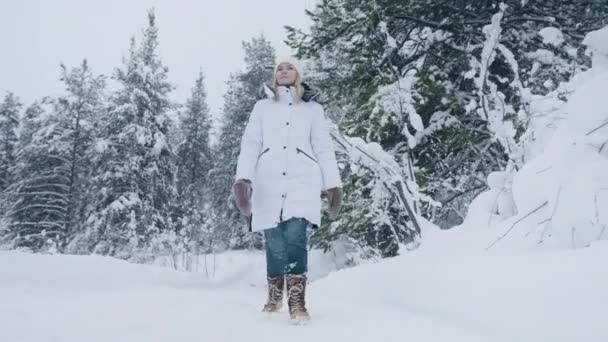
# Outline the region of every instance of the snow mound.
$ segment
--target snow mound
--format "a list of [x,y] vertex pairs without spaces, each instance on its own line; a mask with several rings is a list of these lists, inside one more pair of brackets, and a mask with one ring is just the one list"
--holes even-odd
[[[536,249],[540,247],[552,249],[577,248],[588,246],[594,241],[608,239],[608,145],[608,113],[605,95],[608,84],[608,64],[602,59],[608,56],[608,27],[588,34],[584,42],[593,53],[593,65],[591,69],[577,75],[567,84],[563,84],[555,93],[545,97],[533,96],[532,112],[527,131],[522,138],[525,162],[522,168],[516,172],[496,172],[488,177],[489,191],[484,192],[473,201],[463,224],[457,229],[465,232],[463,236],[470,240],[463,244],[466,248],[502,250],[507,251]],[[558,99],[557,93],[571,93],[567,104]],[[547,28],[543,32],[544,37],[554,37],[556,32]]]
[[596,68],[608,69],[608,27],[589,33],[585,38],[583,42],[588,48],[589,51],[593,54],[592,58],[593,67]]

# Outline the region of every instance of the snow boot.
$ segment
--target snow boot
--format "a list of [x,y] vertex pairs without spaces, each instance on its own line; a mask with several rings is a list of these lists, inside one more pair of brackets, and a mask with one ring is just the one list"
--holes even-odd
[[268,299],[262,311],[265,312],[272,313],[277,312],[281,309],[283,301],[284,277],[280,277],[272,278],[267,278],[268,282]]
[[305,292],[307,279],[305,275],[292,275],[287,277],[286,281],[287,283],[288,304],[290,319],[295,322],[305,322],[310,320],[310,316],[305,306]]

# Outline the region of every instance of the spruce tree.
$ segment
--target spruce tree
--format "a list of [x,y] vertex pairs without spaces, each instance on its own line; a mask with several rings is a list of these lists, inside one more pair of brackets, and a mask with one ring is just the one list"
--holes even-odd
[[236,248],[259,247],[261,240],[259,234],[249,234],[246,222],[241,216],[233,201],[231,190],[236,170],[236,164],[240,146],[241,137],[255,102],[261,98],[260,91],[263,83],[271,80],[275,58],[275,52],[269,41],[265,37],[254,38],[249,42],[243,42],[243,47],[245,54],[245,70],[232,75],[228,83],[228,89],[224,97],[224,105],[222,109],[221,127],[218,142],[214,148],[215,164],[210,173],[211,190],[215,197],[213,203],[214,225],[225,248]]
[[168,69],[163,64],[158,54],[158,33],[154,11],[148,11],[148,26],[143,33],[143,39],[139,47],[132,38],[128,59],[124,60],[124,67],[116,70],[115,77],[121,87],[111,97],[108,113],[101,130],[101,138],[97,145],[99,152],[96,158],[96,174],[93,178],[95,198],[91,208],[86,237],[93,252],[145,261],[150,256],[151,248],[165,248],[163,239],[174,233],[174,226],[171,217],[171,205],[176,197],[174,155],[167,137],[170,125],[168,114],[173,106],[169,99],[169,94],[173,87],[168,80]]
[[3,192],[12,181],[12,176],[8,170],[15,165],[15,158],[18,139],[19,114],[22,105],[17,97],[13,93],[7,92],[2,103],[0,105],[0,192]]
[[34,251],[47,250],[64,251],[65,246],[81,228],[84,220],[84,206],[87,202],[88,181],[91,169],[90,158],[96,120],[101,108],[101,93],[104,86],[104,77],[94,77],[85,59],[80,67],[69,70],[62,65],[62,80],[66,87],[66,94],[56,99],[46,98],[27,109],[24,119],[17,162],[12,171],[18,175],[7,191],[11,205],[8,215],[8,223],[10,239],[14,247],[25,247]]
[[201,246],[206,254],[212,250],[214,242],[214,228],[210,223],[210,206],[212,195],[209,190],[209,172],[213,165],[213,160],[209,142],[211,124],[210,119],[210,112],[207,102],[207,96],[204,84],[204,79],[202,71],[197,78],[190,97],[187,101],[185,110],[180,117],[180,135],[182,139],[177,148],[177,200],[175,217],[184,243],[184,248],[189,252],[198,252]]
[[45,98],[39,102],[36,102],[25,111],[17,156],[15,166],[10,172],[15,175],[13,183],[6,189],[8,200],[10,206],[7,211],[7,231],[4,238],[14,248],[24,248],[34,251],[59,251],[65,243],[68,234],[67,230],[69,198],[68,196],[69,170],[61,153],[55,149],[55,145],[48,143],[60,136],[60,131],[56,128],[58,124],[58,117],[55,111],[55,101],[49,98]]
[[13,173],[15,169],[16,157],[18,146],[19,113],[22,105],[14,94],[8,92],[5,96],[3,101],[0,105],[0,241],[2,241],[7,233],[5,229],[6,225],[6,213],[8,205],[6,190],[8,186],[14,182],[15,178]]
[[[67,192],[68,200],[66,229],[69,241],[78,241],[79,237],[86,231],[85,224],[87,206],[92,198],[90,192],[90,182],[93,171],[94,149],[95,139],[98,134],[100,119],[104,114],[104,100],[105,76],[94,76],[86,60],[84,60],[79,67],[69,69],[62,65],[62,80],[66,87],[66,94],[57,99],[55,110],[58,117],[58,124],[55,128],[60,132],[49,144],[63,157],[68,174],[68,185]],[[76,245],[68,246],[68,252],[85,252]]]
[[[427,194],[443,205],[437,206],[431,201],[420,201],[417,206],[444,229],[461,223],[471,199],[486,188],[486,177],[489,172],[503,169],[507,163],[518,164],[508,147],[500,141],[487,117],[478,114],[484,110],[480,97],[492,93],[496,102],[503,100],[502,121],[510,123],[516,132],[514,139],[525,129],[529,94],[547,94],[574,73],[587,67],[589,61],[581,52],[581,42],[585,33],[606,24],[608,8],[596,0],[577,3],[555,1],[527,2],[507,0],[502,23],[502,31],[494,52],[496,56],[487,67],[481,67],[488,56],[483,55],[487,37],[484,27],[489,27],[495,14],[503,8],[496,2],[460,1],[453,2],[424,0],[406,1],[383,1],[323,0],[309,14],[313,23],[309,34],[289,27],[289,44],[297,50],[300,57],[314,61],[314,78],[327,99],[326,107],[332,116],[341,118],[340,127],[345,133],[378,143],[404,165],[403,172]],[[540,30],[548,27],[559,28],[564,38],[560,41],[544,41]],[[385,210],[382,214],[396,225],[405,215],[392,216]]]

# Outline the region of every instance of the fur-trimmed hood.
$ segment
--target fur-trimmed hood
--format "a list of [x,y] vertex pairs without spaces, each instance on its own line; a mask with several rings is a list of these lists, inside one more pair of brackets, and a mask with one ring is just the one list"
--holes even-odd
[[[304,92],[302,100],[305,102],[309,102],[313,101],[321,104],[321,98],[320,93],[317,89],[312,87],[306,83],[302,81],[302,85],[304,89]],[[259,94],[259,98],[271,98],[275,96],[275,93],[270,83],[265,83],[260,87]]]

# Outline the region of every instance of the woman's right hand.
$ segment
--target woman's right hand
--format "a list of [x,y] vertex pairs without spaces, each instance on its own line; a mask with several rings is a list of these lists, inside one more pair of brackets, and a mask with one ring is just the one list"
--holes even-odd
[[235,197],[236,203],[242,215],[247,216],[247,217],[251,215],[251,203],[252,187],[250,179],[238,179],[233,185],[233,192]]

